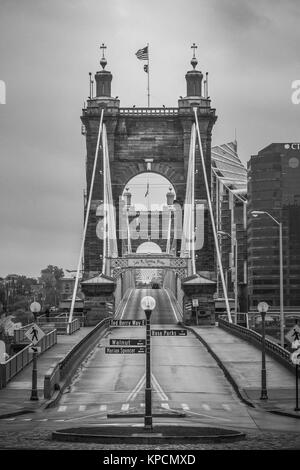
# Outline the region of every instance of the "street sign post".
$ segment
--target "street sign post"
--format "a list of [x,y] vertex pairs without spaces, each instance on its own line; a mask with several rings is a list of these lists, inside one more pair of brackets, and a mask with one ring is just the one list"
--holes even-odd
[[292,328],[285,336],[286,339],[291,343],[293,343],[297,341],[300,341],[300,328],[298,324],[295,324]]
[[295,369],[296,387],[296,402],[295,411],[300,411],[299,404],[299,391],[298,374],[298,370],[300,362],[300,347],[298,350],[294,351],[291,355],[291,360],[295,365]]
[[105,353],[108,354],[144,354],[146,351],[145,347],[106,347],[105,349]]
[[33,354],[33,358],[32,381],[32,388],[30,400],[38,401],[39,397],[38,399],[37,380],[37,359],[38,353],[40,348],[35,347],[40,340],[45,336],[45,334],[39,327],[39,326],[34,323],[30,327],[26,332],[25,335],[31,342],[32,343],[31,350]]
[[146,344],[146,340],[144,339],[123,339],[117,338],[119,339],[110,339],[109,343],[111,347],[112,346],[145,346]]
[[37,326],[34,322],[26,332],[25,335],[35,346],[45,335],[45,334],[38,325]]
[[110,326],[116,327],[123,326],[145,326],[145,320],[141,320],[110,320]]
[[187,336],[187,330],[181,329],[182,330],[176,329],[172,330],[162,329],[151,329],[151,336]]

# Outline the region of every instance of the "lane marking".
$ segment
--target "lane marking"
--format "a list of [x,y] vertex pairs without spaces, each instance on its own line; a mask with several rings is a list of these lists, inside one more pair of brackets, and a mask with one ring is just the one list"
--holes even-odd
[[222,404],[223,408],[227,411],[231,411],[231,407],[227,404]]
[[176,321],[179,322],[179,320],[176,313],[172,302],[169,294],[167,290],[165,290],[166,294],[167,294],[172,308]]
[[67,418],[63,420],[55,420],[58,421],[73,421],[77,420],[84,419],[96,416],[99,416],[101,419],[101,417],[106,415],[106,412],[105,414],[97,412],[98,413],[95,413],[78,417],[74,418]]
[[22,421],[30,421],[33,419],[31,418],[24,418],[26,419],[22,419]]
[[207,404],[202,404],[203,409],[207,411],[210,411],[211,409],[211,407]]
[[79,407],[79,411],[85,411],[86,409],[86,405],[80,405]]
[[145,380],[145,374],[144,374],[133,389],[130,393],[126,401],[128,401],[132,400],[133,397],[138,389],[141,388],[142,385],[144,380]]
[[127,411],[129,409],[129,405],[127,402],[126,404],[122,404],[121,410],[123,411]]
[[[211,419],[223,421],[228,422],[232,422],[232,420],[230,419],[221,418],[208,415],[201,413],[194,412],[186,410],[188,414],[196,415],[198,416],[202,416]],[[172,410],[172,409],[170,410],[175,411],[177,410]]]
[[66,411],[67,407],[68,406],[61,405],[63,406],[59,406],[58,411],[57,409],[58,412],[62,412]]
[[130,293],[125,304],[123,308],[122,315],[121,313],[120,319],[122,319],[125,312],[125,310],[127,306],[129,300],[134,290],[133,288],[132,288]]
[[164,392],[162,388],[158,382],[158,381],[154,375],[152,373],[152,379],[155,387],[157,391],[160,396],[161,400],[166,401],[168,401],[168,397],[167,396]]
[[[126,401],[133,401],[136,399],[137,395],[145,385],[145,374],[144,374],[139,381],[132,391],[129,395]],[[168,397],[164,392],[162,388],[158,382],[154,374],[151,374],[153,386],[154,386],[154,390],[158,393],[159,397],[162,401],[169,401]]]
[[49,420],[47,419],[49,418],[46,418],[42,419],[38,419],[34,421],[37,421],[44,422]]
[[190,409],[188,405],[187,404],[183,404],[181,405],[184,410],[189,410]]
[[4,418],[5,421],[13,421],[17,418]]
[[99,411],[101,411],[102,412],[107,410],[107,405],[101,405],[99,409]]

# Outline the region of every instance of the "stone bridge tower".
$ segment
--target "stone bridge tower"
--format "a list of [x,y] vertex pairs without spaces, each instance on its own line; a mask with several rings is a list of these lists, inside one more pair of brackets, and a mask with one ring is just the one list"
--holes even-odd
[[[103,56],[100,62],[102,69],[95,74],[96,96],[89,98],[81,116],[87,147],[86,168],[87,194],[89,192],[101,111],[104,107],[104,122],[106,123],[113,197],[117,209],[119,205],[119,199],[129,180],[136,175],[149,171],[163,175],[170,181],[176,192],[178,203],[183,206],[185,197],[191,130],[194,119],[193,107],[198,107],[198,117],[208,178],[210,183],[211,165],[211,138],[213,126],[217,118],[209,97],[202,72],[196,69],[197,61],[194,56],[191,62],[193,68],[186,73],[186,96],[179,99],[177,107],[171,108],[126,108],[120,107],[119,97],[113,97],[111,92],[112,74],[105,69],[107,62]],[[85,278],[101,273],[103,242],[97,237],[96,228],[98,221],[97,208],[103,200],[102,154],[100,150],[85,244],[84,263]],[[204,246],[196,254],[196,268],[199,273],[209,273],[212,279],[215,268],[213,236],[207,207],[205,211]],[[195,200],[207,201],[199,149],[197,144],[195,170]],[[121,242],[119,242],[119,256],[121,256]],[[117,215],[117,237],[119,227]]]

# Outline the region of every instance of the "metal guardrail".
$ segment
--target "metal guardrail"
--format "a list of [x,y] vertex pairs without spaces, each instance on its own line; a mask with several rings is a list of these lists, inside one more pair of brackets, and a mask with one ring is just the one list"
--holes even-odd
[[[262,345],[262,335],[253,330],[245,328],[245,327],[231,323],[224,319],[219,317],[218,322],[218,326],[223,329],[227,331],[256,345]],[[295,367],[292,363],[290,359],[290,352],[276,343],[265,337],[265,343],[266,351],[270,353],[272,356],[280,362],[291,371],[295,371]]]
[[[58,335],[59,334],[67,334],[68,332],[68,319],[63,317],[57,317],[53,318],[48,320],[50,321],[44,319],[40,320],[39,318],[38,323],[37,321],[38,325],[42,327],[47,325],[48,324],[53,324],[57,330]],[[77,318],[73,318],[73,319],[70,325],[69,334],[72,334],[79,329],[80,329],[80,320]]]
[[[111,317],[104,319],[97,324],[94,329],[87,334],[80,342],[76,344],[68,354],[61,360],[47,371],[44,378],[44,396],[47,400],[51,398],[55,390],[59,390],[62,387],[66,386],[68,381],[72,376],[76,369],[86,356],[95,346],[99,340],[100,335],[109,325]],[[62,380],[65,384],[61,384]]]
[[16,330],[14,330],[14,342],[16,343],[20,343],[26,341],[30,341],[26,338],[25,334],[28,329],[34,324],[32,323],[28,323],[30,324],[25,325],[20,328]]
[[[10,358],[4,363],[0,365],[0,389],[5,387],[10,380],[17,374],[27,366],[32,360],[32,355],[29,351],[30,345],[30,344],[16,354]],[[48,333],[42,338],[38,344],[39,347],[41,347],[41,353],[52,347],[53,345],[57,343],[57,333],[55,329]]]

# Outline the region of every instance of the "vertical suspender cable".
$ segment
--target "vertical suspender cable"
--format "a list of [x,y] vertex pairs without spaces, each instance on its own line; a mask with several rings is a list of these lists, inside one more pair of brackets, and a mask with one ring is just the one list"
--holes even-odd
[[105,276],[106,267],[107,245],[107,213],[108,209],[107,200],[107,172],[106,151],[107,151],[106,144],[107,143],[105,137],[105,128],[103,128],[102,137],[103,159],[103,205],[104,209],[103,230],[103,245],[102,272]]
[[200,132],[197,113],[197,108],[193,108],[194,112],[197,130],[199,146],[201,158],[203,172],[208,202],[210,214],[211,222],[213,230],[215,244],[221,277],[224,294],[227,313],[229,322],[232,323],[232,321],[229,304],[226,286],[225,283],[223,268],[220,253],[216,228],[214,218],[211,200],[206,171],[202,145]]
[[71,306],[68,323],[68,334],[70,331],[70,325],[72,321],[77,290],[78,288],[79,275],[83,256],[84,246],[87,229],[88,222],[91,203],[93,189],[99,150],[100,140],[103,122],[104,109],[102,109],[101,114],[97,142],[95,154],[94,163],[91,181],[90,186],[89,196],[87,206],[85,217],[84,229],[83,233],[81,246],[76,275],[75,282],[72,299]]

